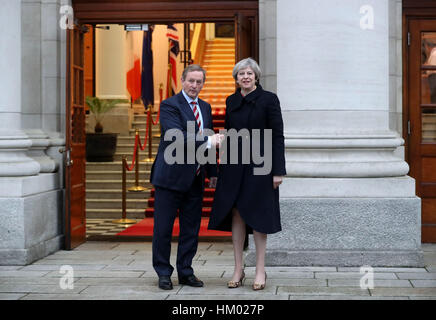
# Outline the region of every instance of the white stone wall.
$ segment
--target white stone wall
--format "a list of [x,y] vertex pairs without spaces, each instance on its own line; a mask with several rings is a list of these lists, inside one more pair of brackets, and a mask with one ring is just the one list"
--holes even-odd
[[[389,128],[394,131],[398,132],[402,137],[403,133],[403,102],[402,65],[403,59],[402,40],[402,0],[390,0],[389,5]],[[404,146],[402,146],[397,149],[396,155],[404,159]]]
[[264,89],[273,92],[277,92],[277,49],[276,51],[277,43],[277,0],[259,0],[259,63],[262,73],[260,82]]
[[[59,6],[65,1],[57,0],[3,0],[1,15],[0,41],[6,41],[0,47],[7,49],[1,53],[1,63],[6,63],[10,70],[2,67],[0,96],[11,102],[6,103],[4,108],[0,108],[0,119],[3,126],[0,130],[0,264],[28,264],[61,248],[63,243],[64,194],[63,187],[63,157],[58,151],[64,145],[65,123],[65,61],[61,48],[66,46],[62,39],[65,34],[59,27]],[[8,85],[2,85],[5,78]]]

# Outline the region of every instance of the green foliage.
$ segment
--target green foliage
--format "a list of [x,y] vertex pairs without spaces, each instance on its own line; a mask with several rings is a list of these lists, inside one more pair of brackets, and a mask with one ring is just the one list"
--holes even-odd
[[101,99],[97,97],[95,97],[87,96],[85,100],[86,100],[86,103],[89,107],[90,112],[94,115],[97,124],[101,125],[101,121],[103,120],[104,116],[104,114],[111,110],[119,103],[123,103],[128,102],[127,100],[117,99]]

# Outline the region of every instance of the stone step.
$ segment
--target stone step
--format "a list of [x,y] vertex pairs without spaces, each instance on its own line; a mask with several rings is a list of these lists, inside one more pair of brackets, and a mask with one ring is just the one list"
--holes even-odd
[[235,42],[235,38],[233,37],[218,37],[220,38],[216,38],[212,40],[208,40],[205,42],[213,42],[218,43],[225,42],[223,43],[230,42]]
[[[126,156],[127,162],[129,166],[131,165],[133,156],[131,152],[127,153],[117,152],[114,155],[114,161],[122,161],[122,157],[125,156]],[[148,151],[147,149],[143,151],[141,150],[140,149],[139,158],[140,163],[144,160],[148,158]],[[152,161],[153,159],[153,162],[156,155],[157,154],[152,152]]]
[[214,47],[210,46],[212,47],[205,48],[204,53],[206,55],[213,55],[222,53],[229,54],[235,54],[235,49],[230,47],[225,48],[225,47],[220,48]]
[[206,83],[207,83],[212,79],[222,79],[228,81],[232,81],[234,84],[234,80],[231,74],[232,73],[225,75],[216,75],[207,73],[206,78]]
[[[121,179],[107,180],[94,180],[86,179],[86,186],[87,190],[106,189],[115,189],[120,188],[122,187],[122,183]],[[153,185],[149,182],[149,177],[145,178],[141,175],[139,178],[139,185],[148,189],[152,189]],[[130,179],[126,180],[126,187],[129,188],[134,186],[135,184],[135,180],[133,179]]]
[[[86,168],[87,172],[90,171],[115,171],[122,170],[122,162],[120,161],[116,161],[112,162],[87,162],[86,164]],[[139,168],[140,172],[146,171],[151,169],[152,163],[144,162],[139,161]]]
[[[86,217],[89,218],[97,218],[102,219],[100,218],[109,219],[121,219],[122,217],[122,210],[118,209],[86,209]],[[141,219],[145,218],[145,210],[143,209],[126,209],[126,218],[137,219]]]
[[232,42],[226,43],[220,43],[210,42],[205,44],[205,48],[206,50],[211,49],[229,49],[235,51],[235,43],[230,43]]
[[223,68],[225,69],[216,69],[206,70],[207,72],[207,77],[212,76],[219,76],[232,77],[232,70],[228,70],[228,68]]
[[[132,144],[117,144],[116,153],[131,154],[133,154],[134,150],[134,140]],[[152,153],[156,155],[158,148],[159,144],[159,140],[155,139],[154,138],[152,145]],[[138,149],[140,153],[140,154],[144,154],[148,155],[148,150],[149,146],[147,140],[147,145],[145,146],[145,150],[142,150]],[[141,139],[141,143],[143,144],[144,143],[143,139]]]
[[[120,170],[114,171],[95,171],[87,170],[86,175],[87,180],[100,180],[104,181],[109,180],[120,180],[121,182],[122,176],[122,169],[120,165]],[[127,171],[126,174],[126,179],[129,180],[134,180],[135,178],[135,170],[131,170],[133,171]],[[139,170],[139,178],[144,177],[149,177],[150,173],[149,169],[148,171]]]
[[[86,195],[87,199],[121,199],[122,197],[122,192],[121,188],[116,188],[118,189],[87,189],[86,191]],[[126,198],[131,199],[149,199],[151,195],[151,189],[147,189],[146,191],[140,192],[134,192],[126,190]]]
[[206,52],[203,56],[204,59],[211,58],[215,59],[226,58],[230,58],[234,60],[235,62],[235,56],[234,52],[229,51],[225,51],[225,52],[213,54],[206,54]]
[[[117,199],[86,199],[86,209],[97,209],[101,210],[112,209],[122,209],[122,198],[120,197]],[[126,209],[142,209],[143,211],[148,207],[147,205],[148,199],[130,199],[128,195],[126,195]]]
[[[140,126],[144,128],[145,129],[147,125],[147,118],[145,117],[141,118],[139,118],[136,120],[132,122],[132,126],[135,127]],[[151,126],[152,130],[152,132],[159,132],[160,130],[159,126],[157,123],[156,125],[152,124]]]
[[235,87],[235,82],[232,80],[234,79],[225,79],[227,80],[221,79],[223,80],[218,79],[214,80],[215,79],[210,79],[208,78],[204,85],[203,90],[206,88],[211,87],[217,87],[222,89],[225,88],[230,88],[234,89]]
[[221,96],[225,95],[229,92],[234,92],[234,84],[225,86],[218,86],[215,84],[211,85],[209,85],[204,87],[201,92],[202,92],[203,96],[205,94],[217,94]]
[[203,66],[212,66],[216,64],[229,64],[234,65],[235,63],[235,59],[230,57],[222,57],[216,58],[218,57],[215,57],[211,58],[205,58],[203,62]]
[[[130,135],[132,136],[125,136],[122,138],[117,140],[117,145],[122,144],[134,144],[135,140],[135,135]],[[160,133],[159,136],[153,134],[153,143],[158,143],[159,139],[160,139]],[[144,138],[144,136],[140,136],[141,138],[141,142]],[[143,131],[143,134],[145,134],[145,131]]]
[[214,70],[223,70],[230,71],[230,75],[234,65],[229,63],[218,63],[220,64],[206,65],[202,67],[207,71],[205,72],[210,72]]

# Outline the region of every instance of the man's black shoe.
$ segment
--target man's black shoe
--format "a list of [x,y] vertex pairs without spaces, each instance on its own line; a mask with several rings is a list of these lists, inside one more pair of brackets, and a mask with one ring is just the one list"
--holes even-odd
[[159,288],[165,290],[172,290],[173,288],[173,287],[170,276],[159,276]]
[[197,287],[203,287],[204,285],[202,281],[198,279],[195,275],[192,275],[184,277],[179,277],[179,284],[188,285],[188,286]]

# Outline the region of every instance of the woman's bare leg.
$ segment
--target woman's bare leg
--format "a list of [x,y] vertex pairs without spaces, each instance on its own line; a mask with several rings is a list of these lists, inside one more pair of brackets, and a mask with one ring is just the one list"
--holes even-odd
[[254,283],[258,283],[261,284],[265,283],[266,279],[265,278],[265,257],[267,237],[267,234],[258,232],[253,230],[253,234],[256,250],[256,271]]
[[243,250],[245,239],[245,232],[246,234],[245,223],[241,217],[237,209],[235,207],[232,211],[232,238],[234,253],[234,258],[235,262],[234,271],[232,278],[232,281],[237,282],[240,280],[242,274],[243,268]]

